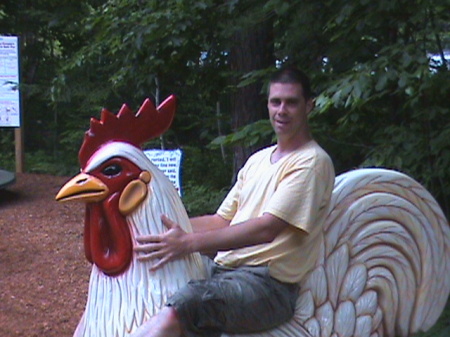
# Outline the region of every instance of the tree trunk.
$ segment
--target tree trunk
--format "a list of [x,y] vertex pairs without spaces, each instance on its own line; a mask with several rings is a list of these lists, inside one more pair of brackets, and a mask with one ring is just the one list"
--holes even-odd
[[[248,28],[240,30],[234,34],[232,41],[232,47],[230,53],[230,65],[232,70],[236,75],[234,78],[235,91],[231,97],[231,102],[232,124],[233,132],[244,126],[266,117],[267,115],[266,100],[266,94],[262,92],[262,82],[251,84],[241,88],[236,87],[240,80],[241,76],[249,72],[266,68],[274,64],[273,54],[272,25],[270,19]],[[234,149],[234,160],[233,165],[234,177],[250,155],[259,148],[266,144],[258,144],[253,146],[238,145]]]

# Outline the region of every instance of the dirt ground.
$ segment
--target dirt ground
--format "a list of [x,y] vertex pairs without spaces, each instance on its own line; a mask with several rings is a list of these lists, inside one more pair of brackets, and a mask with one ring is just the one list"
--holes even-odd
[[87,294],[90,266],[84,257],[82,232],[83,228],[84,205],[76,203],[61,204],[53,200],[59,188],[70,178],[31,174],[18,174],[14,184],[0,190],[0,337],[71,337],[84,309]]
[[[83,312],[87,295],[90,265],[85,258],[83,248],[83,227],[84,205],[80,203],[72,203],[62,204],[55,201],[54,197],[59,189],[69,178],[32,174],[18,174],[15,183],[0,191],[0,337],[71,337]],[[443,317],[444,328],[448,325],[448,318]],[[448,336],[444,333],[435,336]]]

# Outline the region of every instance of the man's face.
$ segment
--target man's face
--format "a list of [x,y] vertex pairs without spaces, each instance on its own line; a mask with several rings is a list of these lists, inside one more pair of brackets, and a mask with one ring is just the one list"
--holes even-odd
[[269,88],[268,105],[269,116],[273,128],[278,138],[283,137],[291,137],[305,130],[307,130],[306,127],[307,116],[313,107],[312,99],[306,100],[303,95],[303,90],[301,84],[291,83],[272,83]]

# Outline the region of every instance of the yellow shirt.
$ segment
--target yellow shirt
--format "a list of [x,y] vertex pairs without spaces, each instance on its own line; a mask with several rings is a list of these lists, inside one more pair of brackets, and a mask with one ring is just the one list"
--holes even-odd
[[271,163],[271,156],[277,146],[266,148],[252,155],[239,172],[237,181],[219,208],[217,213],[224,218],[231,221],[231,225],[237,225],[249,219],[261,216],[265,213],[269,213],[287,222],[291,225],[280,233],[272,242],[218,253],[215,259],[216,262],[225,266],[234,267],[245,265],[268,265],[271,276],[283,282],[293,283],[299,282],[302,278],[315,264],[323,238],[322,233],[323,224],[327,213],[335,176],[333,165],[329,156],[315,141],[311,141],[298,150],[285,156],[275,163]]

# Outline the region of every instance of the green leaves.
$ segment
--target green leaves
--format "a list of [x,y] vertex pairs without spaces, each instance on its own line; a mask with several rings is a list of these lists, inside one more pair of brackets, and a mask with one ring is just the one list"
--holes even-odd
[[244,145],[248,147],[258,144],[270,142],[275,142],[274,134],[269,120],[264,119],[245,126],[237,131],[229,135],[216,137],[210,144],[210,148],[217,148],[221,145],[229,146],[240,145]]

